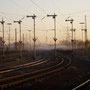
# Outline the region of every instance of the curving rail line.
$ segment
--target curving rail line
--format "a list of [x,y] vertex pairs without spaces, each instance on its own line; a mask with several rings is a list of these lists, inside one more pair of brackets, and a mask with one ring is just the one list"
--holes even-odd
[[[45,62],[43,57],[42,59],[41,59],[37,61],[32,62],[19,65],[11,67],[6,69],[7,68],[0,70],[0,74],[10,72],[24,68],[32,66],[39,64],[46,62],[46,60]],[[42,63],[40,63],[40,62],[41,62]]]
[[74,88],[71,90],[78,90],[82,88],[86,85],[90,83],[90,79],[89,79],[86,81]]
[[10,78],[0,80],[0,84],[1,82],[0,87],[1,88],[3,88],[1,89],[13,86],[24,83],[30,80],[32,80],[36,78],[37,78],[50,74],[61,70],[67,67],[71,64],[71,59],[65,56],[62,56],[62,58],[60,57],[56,59],[60,60],[58,59],[63,59],[55,65],[51,66],[47,68],[42,69],[32,72],[26,73],[24,74],[11,77],[8,77]]

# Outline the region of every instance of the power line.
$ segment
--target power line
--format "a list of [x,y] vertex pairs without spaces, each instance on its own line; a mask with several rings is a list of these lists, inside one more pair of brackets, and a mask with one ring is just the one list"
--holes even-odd
[[46,14],[47,14],[45,10],[43,9],[37,4],[33,1],[32,0],[28,0],[31,2],[42,11]]
[[90,11],[90,9],[86,9],[88,10],[84,10],[77,12],[66,14],[63,15],[71,15],[81,13]]
[[0,12],[2,14],[6,14],[18,16],[25,16],[23,15],[13,13],[5,12]]
[[[57,2],[53,0],[54,2],[53,6],[57,7],[55,8],[59,10],[60,15],[62,15],[65,19],[65,15],[64,15],[56,4],[55,2]],[[53,2],[52,1],[52,3],[53,3]]]
[[[25,7],[23,7],[14,0],[11,0],[12,4],[15,5],[15,6],[20,8],[21,9],[25,12],[27,12],[27,8],[26,10]],[[28,13],[30,13],[29,11]]]
[[[8,17],[5,15],[0,15],[3,17],[11,21],[13,21],[15,20]],[[23,24],[25,28],[26,27],[31,27],[29,25],[25,24]],[[23,14],[22,20],[23,19],[25,18]],[[13,13],[8,13],[8,14],[12,14]],[[1,13],[1,12],[0,11],[0,13]],[[3,12],[2,11],[2,13],[3,13]],[[13,14],[13,15],[14,15],[15,14]],[[21,15],[20,14],[20,16],[21,16]]]

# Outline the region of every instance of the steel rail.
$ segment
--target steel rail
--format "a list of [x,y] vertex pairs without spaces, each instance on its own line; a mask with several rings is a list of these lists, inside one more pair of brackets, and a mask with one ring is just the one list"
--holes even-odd
[[[5,79],[1,79],[0,82],[0,83],[4,81],[8,81],[10,78],[10,80],[16,78],[23,76],[25,76],[29,74],[31,75],[32,74],[46,70],[50,68],[54,67],[56,66],[53,66],[46,69],[43,69],[32,72],[21,75],[19,75],[11,77]],[[64,62],[63,61],[61,62],[60,63],[60,64]]]
[[86,81],[74,88],[71,90],[77,90],[83,87],[89,83],[90,83],[90,79],[89,79]]
[[[71,59],[70,58],[67,58],[68,59],[68,63],[66,65],[60,68],[61,65],[64,63],[64,59],[62,58],[62,61],[61,62],[53,66],[50,67],[49,68],[42,69],[37,71],[39,71],[31,72],[31,73],[27,73],[22,75],[14,76],[15,77],[9,78],[7,80],[4,80],[4,81],[2,80],[2,83],[7,82],[7,83],[0,85],[0,88],[5,88],[5,87],[7,88],[7,87],[13,86],[13,85],[18,85],[19,84],[36,78],[38,78],[42,76],[56,72],[65,68],[68,67],[71,64]],[[9,83],[8,83],[9,80]],[[10,81],[10,80],[12,80]],[[66,58],[66,57],[65,57]]]
[[[26,58],[24,57],[22,58],[22,60],[19,61],[17,64],[14,65],[11,65],[9,67],[6,67],[6,69],[5,69],[5,67],[4,68],[2,67],[0,68],[0,71],[7,70],[8,68],[11,68],[25,64],[30,62],[35,62],[35,60],[33,60],[33,58],[31,58],[30,56]],[[45,57],[44,56],[41,57],[41,56],[39,56],[37,57],[37,60],[39,60]],[[7,63],[6,65],[10,64],[10,63]],[[14,61],[13,63],[15,63]],[[2,70],[1,68],[3,68]],[[28,62],[28,61],[30,61]],[[19,62],[21,62],[19,63]],[[17,60],[16,60],[17,61]],[[12,62],[11,62],[12,63]],[[4,64],[5,64],[5,63]]]
[[[23,63],[25,59],[31,59],[31,57],[30,56],[26,57],[22,57],[22,59],[21,60],[17,62],[17,58],[18,59],[20,58],[17,56],[15,57],[11,57],[6,59],[4,58],[6,60],[1,59],[3,60],[0,60],[1,64],[0,65],[1,67],[4,63],[4,65],[12,64],[14,62],[15,63],[16,61],[18,65],[18,63]],[[13,62],[12,63],[12,61],[13,61]],[[5,64],[5,62],[6,62],[6,63]],[[7,64],[7,62],[8,62],[8,63]]]
[[[14,77],[23,76],[21,75],[17,75],[10,77],[1,79],[0,82],[1,83],[3,81],[7,81],[14,78]],[[33,64],[30,66],[25,67],[24,69],[27,69],[29,67],[30,69],[30,67],[42,64],[48,61],[50,59],[37,63]],[[9,71],[8,73],[10,73]],[[21,69],[21,68],[20,67],[20,69]],[[32,72],[31,71],[31,73],[32,73]],[[24,74],[23,73],[23,75],[24,75]]]
[[[43,58],[37,61],[32,62],[20,65],[12,67],[8,69],[0,71],[0,75],[1,74],[14,71],[28,67],[33,66],[39,64],[46,62],[47,61],[42,61],[46,58]],[[40,63],[40,62],[41,62],[42,63]]]

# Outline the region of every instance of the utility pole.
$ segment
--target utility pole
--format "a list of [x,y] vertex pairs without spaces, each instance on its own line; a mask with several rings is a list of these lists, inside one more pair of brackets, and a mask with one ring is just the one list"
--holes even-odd
[[23,36],[23,51],[25,49],[24,46],[25,45],[24,42],[24,33]]
[[72,19],[67,19],[64,21],[68,21],[72,24],[71,25],[72,37],[71,41],[72,43],[72,52],[73,50],[73,46],[74,42],[73,37],[73,21],[75,21],[71,18]]
[[69,41],[69,36],[70,38],[69,33],[69,27],[67,25],[66,29],[67,27],[67,34],[66,41]]
[[74,49],[76,46],[76,32],[75,34],[76,30],[77,29],[73,29],[74,33]]
[[29,31],[29,35],[30,47],[30,52],[31,50],[31,31],[33,30],[27,30]]
[[0,29],[0,38],[1,36],[1,27]]
[[3,39],[3,59],[5,57],[5,53],[4,49],[5,47],[4,46],[5,42],[4,37],[4,26],[5,20],[4,22],[3,17],[1,22],[0,20],[1,25],[2,23],[2,27]]
[[41,31],[45,31],[46,33],[46,44],[48,44],[48,35],[47,37],[48,31],[51,31],[55,29],[50,29],[52,30],[48,29],[50,30],[38,30]]
[[17,52],[17,29],[15,27],[15,49]]
[[20,46],[20,59],[22,56],[22,46],[21,35],[21,22],[23,21],[20,20],[18,21],[14,21],[14,23],[18,23],[19,24],[20,36],[20,42],[19,40]]
[[57,42],[56,33],[56,16],[57,16],[54,12],[54,15],[47,15],[47,17],[52,17],[54,20],[54,36],[53,41],[54,39],[55,45],[54,55],[56,58],[56,40]]
[[9,51],[10,49],[10,34],[11,30],[10,29],[10,25],[12,25],[12,23],[7,23],[8,26],[9,24]]
[[87,31],[87,23],[86,14],[85,17],[85,22],[83,23],[84,22],[80,23],[80,24],[84,25],[83,24],[85,25],[85,28],[83,29],[81,29],[85,31],[85,45],[84,43],[85,54],[87,54],[88,44]]
[[74,33],[74,40],[76,40],[76,33],[75,35],[76,29],[73,29]]
[[48,44],[48,39],[47,35],[48,31],[46,29],[46,44]]
[[34,58],[36,61],[36,39],[37,41],[35,34],[36,34],[35,31],[35,21],[36,15],[34,14],[32,15],[27,15],[27,18],[31,17],[34,21],[33,24],[34,22],[34,29],[33,27],[34,31],[34,39],[33,37],[34,45]]
[[87,23],[86,14],[85,17],[85,47],[87,50],[88,44],[87,33]]
[[81,28],[82,34],[82,42],[83,40],[83,29],[84,31],[83,26],[85,23],[83,22],[78,23],[81,24]]

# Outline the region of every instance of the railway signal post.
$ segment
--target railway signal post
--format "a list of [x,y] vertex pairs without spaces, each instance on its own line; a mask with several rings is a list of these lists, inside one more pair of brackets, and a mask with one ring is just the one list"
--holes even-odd
[[12,25],[12,23],[7,23],[8,26],[9,24],[9,51],[10,49],[10,37],[11,33],[10,35],[11,30],[10,29],[10,25]]
[[86,23],[83,22],[78,23],[81,24],[81,28],[82,34],[82,42],[83,40],[83,33],[84,29],[83,31],[83,25]]
[[20,20],[18,21],[14,21],[14,23],[18,23],[19,24],[20,36],[20,42],[19,40],[20,48],[20,59],[22,56],[22,46],[21,35],[21,22],[23,21]]
[[75,21],[71,18],[72,19],[68,19],[64,20],[67,22],[68,20],[71,24],[72,38],[71,40],[72,44],[72,52],[73,50],[74,43],[73,34],[73,30],[74,32],[73,27],[73,21]]
[[87,23],[86,14],[85,17],[85,47],[87,50],[88,44],[87,33]]
[[5,46],[4,34],[4,26],[5,20],[4,22],[3,17],[1,22],[0,20],[0,22],[2,25],[2,32],[3,36],[2,34],[3,38],[3,59],[5,56],[5,52],[4,47],[5,49],[4,44]]
[[[84,29],[82,28],[82,32],[85,31],[85,44],[84,43],[85,53],[87,53],[87,49],[88,49],[88,39],[87,39],[87,19],[86,19],[86,15],[85,15],[85,22],[81,22],[80,24],[82,24],[83,25],[84,24],[85,25],[85,28]],[[83,34],[83,33],[82,33]]]
[[15,27],[15,49],[17,52],[17,29]]
[[34,45],[34,58],[36,61],[36,39],[37,41],[36,37],[35,26],[35,21],[36,15],[34,14],[32,15],[27,15],[27,18],[31,17],[32,18],[34,22],[33,21],[34,25],[34,29],[33,27],[34,33],[34,39],[33,37]]
[[54,15],[47,15],[47,17],[52,17],[54,20],[54,38],[53,39],[55,43],[54,46],[55,44],[54,55],[56,58],[56,40],[57,42],[56,33],[56,16],[57,16],[54,12]]
[[33,30],[28,30],[29,34],[29,38],[30,44],[30,52],[31,50],[31,31]]

